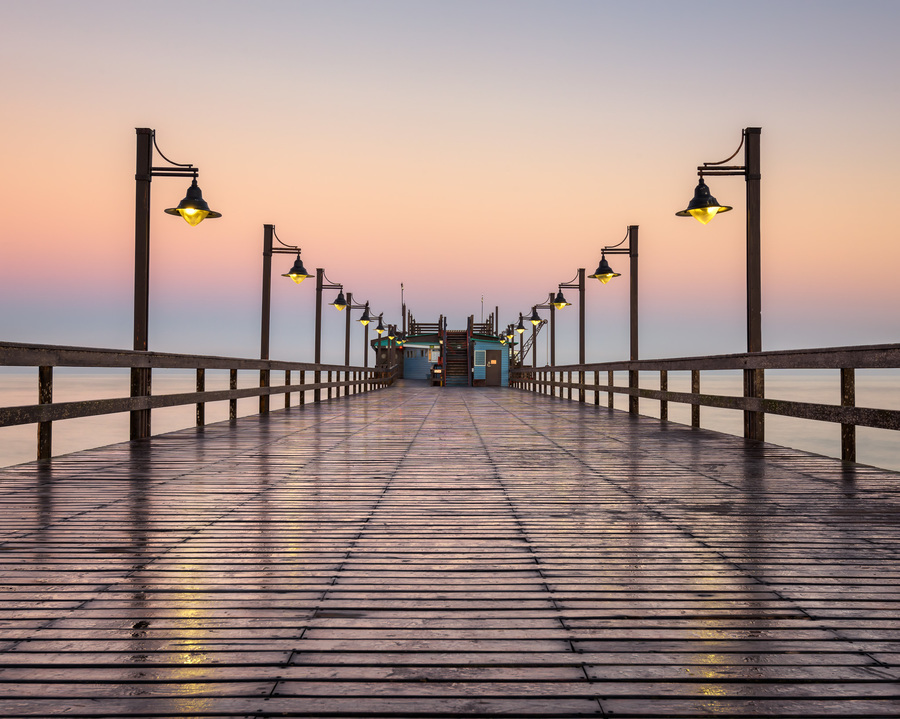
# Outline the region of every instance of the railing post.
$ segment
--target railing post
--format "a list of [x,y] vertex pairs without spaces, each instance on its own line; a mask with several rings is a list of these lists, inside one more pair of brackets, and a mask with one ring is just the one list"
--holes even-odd
[[[764,369],[744,369],[744,397],[764,399]],[[764,430],[765,412],[744,411],[744,434],[745,438],[763,441],[765,435]]]
[[[700,390],[700,370],[691,370],[691,394],[699,394]],[[700,427],[700,404],[691,404],[691,426],[698,428]]]
[[[229,419],[234,422],[237,418],[237,398],[233,398],[229,400]],[[229,369],[229,387],[232,391],[237,389],[237,385],[238,369]]]
[[[197,427],[201,427],[205,425],[205,403],[201,401],[196,403],[195,420],[195,424]],[[205,392],[205,368],[196,368],[196,392]]]
[[572,399],[572,388],[573,374],[571,370],[567,372],[567,398],[570,402]]
[[327,374],[327,381],[328,385],[327,394],[327,399],[332,399],[332,389],[333,371],[328,369]]
[[[259,399],[259,414],[267,414],[269,411],[270,400],[269,402],[269,395],[260,394]],[[267,368],[260,371],[259,386],[261,389],[270,387],[270,372]]]
[[[130,414],[130,439],[134,440],[148,438],[151,433],[151,412],[149,408],[140,410],[133,410]],[[131,398],[151,396],[151,367],[131,367]]]
[[[608,392],[607,405],[609,409],[614,409],[614,394],[611,388]],[[614,385],[614,370],[608,370],[608,386],[611,387]]]
[[[287,388],[291,383],[291,370],[287,368],[284,372],[284,384]],[[284,408],[289,409],[291,405],[291,393],[287,390],[284,397]]]
[[[841,405],[847,407],[855,407],[855,368],[841,368],[840,373],[841,395]],[[841,437],[842,461],[856,462],[856,425],[841,423]]]
[[[302,407],[306,402],[305,398],[306,396],[306,391],[302,388],[299,393],[299,403]],[[298,384],[303,385],[305,384],[305,380],[306,374],[305,370],[301,370]]]
[[[660,392],[668,392],[668,374],[667,370],[660,370]],[[664,399],[660,401],[660,421],[668,421],[668,401]]]
[[[50,459],[52,455],[52,421],[38,422],[37,433],[37,460]],[[40,366],[38,374],[39,378],[39,404],[52,404],[53,374],[53,366]]]
[[599,407],[599,370],[594,370],[594,389],[593,391],[594,395],[594,405]]
[[[629,389],[635,392],[638,390],[639,384],[639,372],[636,370],[628,370],[629,385]],[[629,413],[636,415],[639,414],[639,397],[634,394],[629,394],[629,399],[628,403],[629,409]]]

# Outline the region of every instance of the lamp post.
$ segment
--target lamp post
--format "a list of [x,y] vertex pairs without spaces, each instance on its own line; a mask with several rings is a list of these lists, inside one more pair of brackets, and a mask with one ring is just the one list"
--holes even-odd
[[[553,303],[558,310],[570,305],[562,295],[562,288],[577,289],[579,293],[579,357],[578,364],[585,365],[585,315],[586,311],[585,284],[585,268],[579,268],[576,277],[572,281],[559,284],[559,292]],[[582,369],[579,373],[579,401],[583,403],[585,399],[584,380],[584,372]]]
[[[711,194],[703,176],[744,176],[746,188],[746,237],[747,353],[762,351],[761,328],[761,296],[760,165],[760,148],[761,128],[749,127],[742,130],[741,146],[728,158],[719,162],[705,163],[697,168],[700,179],[693,198],[686,209],[676,213],[678,217],[693,216],[705,225],[718,214],[729,211],[732,207],[719,204]],[[746,397],[762,398],[764,394],[764,374],[762,370],[749,370],[744,370],[744,393]],[[764,413],[744,412],[744,436],[753,439],[764,440]],[[744,147],[744,164],[731,166],[725,164],[735,157]]]
[[[357,309],[368,309],[368,301],[364,304],[354,304],[352,292],[348,292],[344,306],[347,310],[345,338],[345,365],[349,366],[350,362],[350,338],[351,316],[351,311]],[[365,343],[364,344],[364,367],[368,367],[368,354],[367,350],[368,334],[368,328],[366,323]],[[337,299],[334,304],[337,306]],[[343,295],[339,295],[339,300],[342,296]]]
[[[149,302],[150,217],[150,184],[153,177],[190,177],[192,181],[184,199],[176,207],[165,209],[166,214],[180,215],[193,227],[206,218],[219,218],[221,214],[211,210],[203,198],[197,182],[199,170],[191,164],[174,163],[163,155],[156,142],[154,129],[147,128],[136,128],[136,160],[134,302],[133,350],[145,352],[148,348]],[[150,409],[131,411],[130,434],[131,439],[140,439],[150,436]],[[146,396],[150,394],[151,375],[149,368],[131,368],[131,397]],[[153,167],[153,149],[169,166]]]
[[[342,292],[344,287],[340,284],[331,282],[325,277],[323,268],[317,268],[316,275],[316,294],[315,327],[314,362],[317,365],[321,364],[322,307],[322,293],[324,289],[337,289]],[[317,368],[314,373],[314,380],[317,386],[321,378],[321,371]],[[314,391],[314,402],[320,402],[321,390],[317,387]],[[344,309],[335,303],[330,303],[339,309]],[[345,357],[348,352],[345,348]],[[332,392],[329,389],[329,398]]]
[[[519,312],[519,319],[517,324],[513,328],[514,332],[519,335],[518,341],[519,349],[518,366],[523,366],[524,362],[523,350],[524,344],[522,337],[525,331],[523,314]],[[516,361],[515,348],[516,341],[514,339],[513,344],[513,360]]]
[[532,305],[532,316],[529,318],[533,326],[532,350],[533,354],[533,367],[536,367],[536,335],[537,327],[542,320],[536,310],[549,310],[550,314],[550,337],[549,341],[550,349],[550,366],[555,365],[555,311],[556,307],[554,294],[551,292],[547,303]]
[[365,354],[364,359],[364,367],[368,368],[369,336],[369,324],[372,320],[372,316],[370,312],[369,302],[367,300],[362,307],[363,309],[363,313],[358,321],[365,327],[364,340],[364,350]]
[[[597,269],[590,277],[597,279],[604,285],[611,279],[621,275],[611,269],[606,259],[606,255],[629,255],[630,262],[630,360],[635,361],[639,360],[638,324],[638,225],[629,225],[624,239],[618,244],[601,248],[601,259]],[[633,414],[639,414],[639,400],[638,395],[629,395],[629,412]],[[638,372],[631,370],[629,374],[629,388],[638,389]],[[628,245],[621,247],[628,240]]]
[[[301,248],[282,242],[278,237],[273,224],[264,224],[263,247],[262,291],[260,358],[268,361],[270,349],[271,284],[272,254],[296,254],[296,259],[290,271],[282,275],[292,279],[298,284],[310,276],[303,266],[300,256]],[[269,395],[261,395],[259,399],[259,413],[265,413],[269,411]],[[269,387],[269,370],[260,370],[260,387]],[[277,241],[282,246],[275,246],[273,240]]]

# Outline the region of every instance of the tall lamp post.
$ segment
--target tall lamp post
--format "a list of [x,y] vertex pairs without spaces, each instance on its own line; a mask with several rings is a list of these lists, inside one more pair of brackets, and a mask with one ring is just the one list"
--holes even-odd
[[[317,268],[316,273],[316,294],[315,327],[314,361],[316,365],[321,364],[322,307],[322,293],[324,289],[337,289],[342,292],[343,290],[343,285],[329,281],[325,276],[323,268]],[[319,402],[321,394],[321,390],[317,387],[314,391],[314,401]],[[314,374],[316,384],[319,384],[321,377],[321,371],[317,369]],[[330,304],[340,310],[344,308],[336,302]],[[347,351],[345,347],[345,358]]]
[[[630,262],[630,360],[635,361],[639,360],[638,324],[638,225],[629,225],[624,239],[618,244],[601,248],[601,259],[597,269],[590,277],[597,279],[605,285],[611,279],[621,275],[611,269],[606,259],[606,255],[629,255]],[[639,397],[633,393],[629,398],[629,412],[633,414],[639,414]],[[629,388],[638,389],[638,372],[631,370],[629,374]],[[627,245],[622,247],[627,240]]]
[[[261,329],[260,348],[260,359],[268,360],[270,351],[271,284],[272,254],[296,254],[296,258],[291,269],[281,276],[288,277],[298,284],[311,275],[306,272],[300,257],[301,249],[297,246],[289,245],[281,241],[276,234],[274,224],[264,224],[263,249]],[[261,395],[259,399],[259,413],[265,413],[269,411],[269,395]],[[263,368],[260,372],[260,387],[269,387],[269,370]],[[275,246],[273,240],[278,242],[280,246]]]
[[[345,336],[345,365],[349,366],[350,362],[350,339],[351,317],[351,311],[357,309],[366,309],[368,306],[368,302],[361,304],[354,304],[352,292],[348,292],[344,301],[342,292],[338,297],[333,304],[338,307],[338,300],[341,300],[347,310]],[[364,367],[368,367],[368,354],[367,350],[368,334],[368,320],[364,324],[366,328],[364,347]]]
[[530,320],[533,326],[532,353],[533,351],[533,367],[536,367],[536,337],[537,327],[543,319],[538,314],[537,310],[549,310],[550,314],[549,326],[550,338],[549,337],[550,353],[550,366],[555,365],[555,310],[557,307],[554,294],[551,292],[547,303],[533,305]]
[[[145,352],[148,348],[150,229],[150,184],[153,177],[190,177],[192,181],[183,200],[176,207],[165,209],[166,214],[179,215],[194,227],[204,219],[221,217],[220,213],[213,211],[203,199],[197,180],[199,170],[191,164],[172,163],[159,149],[155,137],[155,130],[148,128],[136,128],[136,170],[134,299],[133,350]],[[130,434],[131,439],[140,439],[150,436],[150,409],[131,411]],[[150,368],[131,368],[131,397],[149,396],[151,380]],[[153,167],[154,150],[169,165],[160,167]]]
[[[585,283],[585,268],[579,268],[576,277],[572,281],[559,284],[559,292],[553,302],[554,306],[559,310],[569,305],[562,294],[562,289],[577,289],[579,293],[579,355],[578,364],[585,365],[585,316],[586,312]],[[585,399],[584,380],[585,374],[582,369],[579,373],[579,401],[583,403]]]
[[[686,209],[676,213],[677,217],[693,216],[705,225],[718,214],[732,210],[731,206],[720,205],[712,195],[704,180],[704,176],[744,176],[746,188],[746,243],[747,353],[762,351],[761,328],[761,270],[760,189],[761,176],[760,165],[760,146],[761,128],[749,127],[742,130],[741,146],[728,158],[719,162],[705,163],[697,168],[700,179],[693,198]],[[744,373],[744,393],[746,397],[762,398],[764,394],[764,374],[762,370],[746,369]],[[764,414],[757,412],[744,412],[744,434],[747,438],[764,440]],[[744,147],[744,165],[725,165]]]

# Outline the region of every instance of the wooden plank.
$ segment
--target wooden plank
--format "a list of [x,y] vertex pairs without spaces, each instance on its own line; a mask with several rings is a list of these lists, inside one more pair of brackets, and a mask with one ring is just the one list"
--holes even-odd
[[899,475],[702,431],[661,431],[658,423],[517,392],[400,386],[383,392],[185,431],[0,471],[0,716],[357,716],[704,716],[900,716],[896,687],[900,677]]

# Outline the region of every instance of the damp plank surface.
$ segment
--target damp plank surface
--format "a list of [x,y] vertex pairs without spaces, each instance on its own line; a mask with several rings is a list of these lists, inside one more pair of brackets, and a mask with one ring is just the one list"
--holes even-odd
[[900,717],[900,474],[598,407],[505,389],[436,388],[403,383],[381,391],[96,449],[0,470],[0,716],[7,717],[543,717]]

